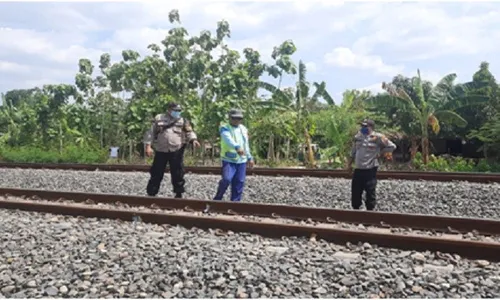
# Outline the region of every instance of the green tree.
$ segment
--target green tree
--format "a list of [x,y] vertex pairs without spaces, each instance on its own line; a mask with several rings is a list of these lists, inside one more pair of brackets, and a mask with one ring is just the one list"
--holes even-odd
[[390,84],[382,84],[387,93],[377,95],[367,100],[370,104],[380,108],[392,109],[396,108],[403,112],[411,115],[410,126],[416,125],[416,127],[410,127],[408,134],[414,136],[417,134],[421,141],[423,160],[424,164],[427,164],[429,155],[429,126],[434,133],[440,132],[440,123],[446,123],[461,127],[465,127],[467,123],[465,119],[455,112],[457,108],[477,103],[475,101],[482,101],[484,98],[469,94],[469,85],[463,85],[455,86],[454,81],[457,77],[456,74],[449,74],[443,77],[436,86],[434,86],[426,97],[424,93],[423,82],[420,75],[420,71],[418,69],[417,77],[412,80],[413,88],[416,94],[416,99],[412,99],[403,88],[397,88]]

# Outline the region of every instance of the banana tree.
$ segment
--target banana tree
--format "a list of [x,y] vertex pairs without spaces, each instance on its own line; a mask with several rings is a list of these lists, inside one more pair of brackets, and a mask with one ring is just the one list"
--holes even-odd
[[384,108],[386,109],[397,108],[400,112],[409,114],[413,122],[414,126],[408,134],[413,136],[417,135],[421,140],[421,144],[424,164],[427,164],[429,156],[429,127],[436,135],[440,130],[440,123],[444,123],[460,127],[466,127],[467,121],[454,111],[460,108],[466,106],[484,102],[486,100],[483,96],[470,95],[469,91],[471,87],[467,84],[457,85],[454,84],[457,75],[453,73],[445,76],[432,89],[427,97],[425,98],[422,81],[419,70],[417,70],[417,77],[413,78],[412,84],[417,97],[413,100],[404,89],[395,87],[389,84],[383,83],[382,87],[387,93],[379,94],[368,99],[367,102],[377,108]]
[[478,140],[484,144],[477,150],[483,152],[486,158],[494,156],[498,156],[500,152],[500,115],[498,112],[493,118],[485,123],[481,128],[473,130],[468,134],[468,138],[474,138]]
[[368,113],[364,108],[364,101],[369,97],[370,93],[365,91],[361,92],[356,90],[348,90],[343,93],[342,103],[338,106],[333,102],[327,101],[329,105],[326,109],[320,111],[314,114],[314,121],[320,129],[320,134],[324,137],[324,141],[330,146],[322,151],[326,156],[335,158],[337,163],[344,163],[347,154],[351,146],[350,142],[359,128],[359,121],[366,117]]
[[290,104],[289,109],[296,112],[297,119],[296,126],[298,135],[303,135],[307,150],[306,166],[313,169],[315,166],[314,154],[312,148],[312,141],[311,137],[315,129],[315,123],[312,118],[311,113],[315,103],[318,103],[319,99],[322,98],[329,103],[334,103],[333,99],[326,90],[325,83],[315,84],[315,92],[310,96],[311,85],[306,79],[307,70],[305,64],[300,60],[298,68],[298,80],[295,85],[294,93],[284,91],[268,83],[261,83],[261,87],[265,89],[273,94],[273,101],[283,104]]

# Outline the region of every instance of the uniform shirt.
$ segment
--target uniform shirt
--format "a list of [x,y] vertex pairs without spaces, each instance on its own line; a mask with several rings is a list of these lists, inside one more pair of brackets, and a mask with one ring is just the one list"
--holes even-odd
[[382,134],[376,132],[372,132],[372,133],[366,136],[360,133],[356,134],[354,138],[354,144],[351,151],[351,157],[355,160],[355,169],[371,169],[379,166],[378,157],[380,154],[393,152],[396,148],[395,144]]
[[[197,137],[190,124],[189,121],[182,119],[184,118],[175,119],[167,114],[158,114],[155,118],[151,127],[146,133],[144,139],[144,144],[153,144],[153,148],[158,152],[173,152],[178,150],[187,142],[197,139]],[[166,129],[162,128],[163,126],[170,125],[174,121],[174,125]]]
[[[228,146],[234,149],[238,150],[239,148],[243,148],[245,155],[241,156],[238,155],[238,161],[227,161],[234,163],[245,163],[253,159],[251,155],[250,150],[248,139],[247,130],[244,125],[239,125],[237,128],[231,125],[227,126],[232,126],[232,130],[227,129],[226,127],[222,127],[220,130],[221,137]],[[221,160],[225,160],[224,158]]]

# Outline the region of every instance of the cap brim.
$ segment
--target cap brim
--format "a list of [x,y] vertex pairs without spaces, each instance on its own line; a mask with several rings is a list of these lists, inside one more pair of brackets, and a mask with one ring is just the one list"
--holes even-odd
[[234,114],[236,115],[231,115],[231,118],[243,118],[243,115],[239,114]]

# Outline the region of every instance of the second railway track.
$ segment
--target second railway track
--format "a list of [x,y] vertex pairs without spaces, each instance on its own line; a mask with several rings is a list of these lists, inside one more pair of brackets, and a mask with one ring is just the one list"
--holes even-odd
[[[500,183],[500,174],[494,173],[438,172],[395,171],[379,171],[376,178],[383,179],[416,180],[441,181],[465,181],[481,183]],[[39,169],[70,170],[101,171],[132,172],[149,172],[150,165],[131,165],[109,164],[51,164],[29,163],[0,163],[0,168]],[[256,168],[247,170],[247,175],[274,176],[297,177],[340,178],[351,178],[351,175],[345,170],[313,169],[277,168]],[[220,167],[199,166],[197,167],[186,167],[186,172],[197,174],[220,174]]]
[[[293,236],[314,237],[338,243],[368,242],[382,246],[410,250],[426,250],[452,253],[465,257],[498,261],[500,257],[500,243],[494,241],[500,234],[500,221],[484,219],[475,219],[392,213],[357,211],[277,205],[164,198],[160,198],[107,194],[77,193],[41,190],[9,189],[1,188],[0,195],[25,198],[0,200],[0,208],[26,210],[80,216],[119,219],[130,221],[137,220],[152,223],[179,225],[187,227],[214,228],[230,231],[248,232],[270,237]],[[471,233],[492,236],[487,242],[445,237],[451,235]],[[372,226],[374,230],[344,229],[341,224],[357,224],[363,226]],[[429,236],[418,234],[417,230],[429,230],[445,233],[441,236]],[[401,228],[416,230],[411,234],[393,233],[393,229]],[[292,220],[296,222],[289,222],[283,220]]]

